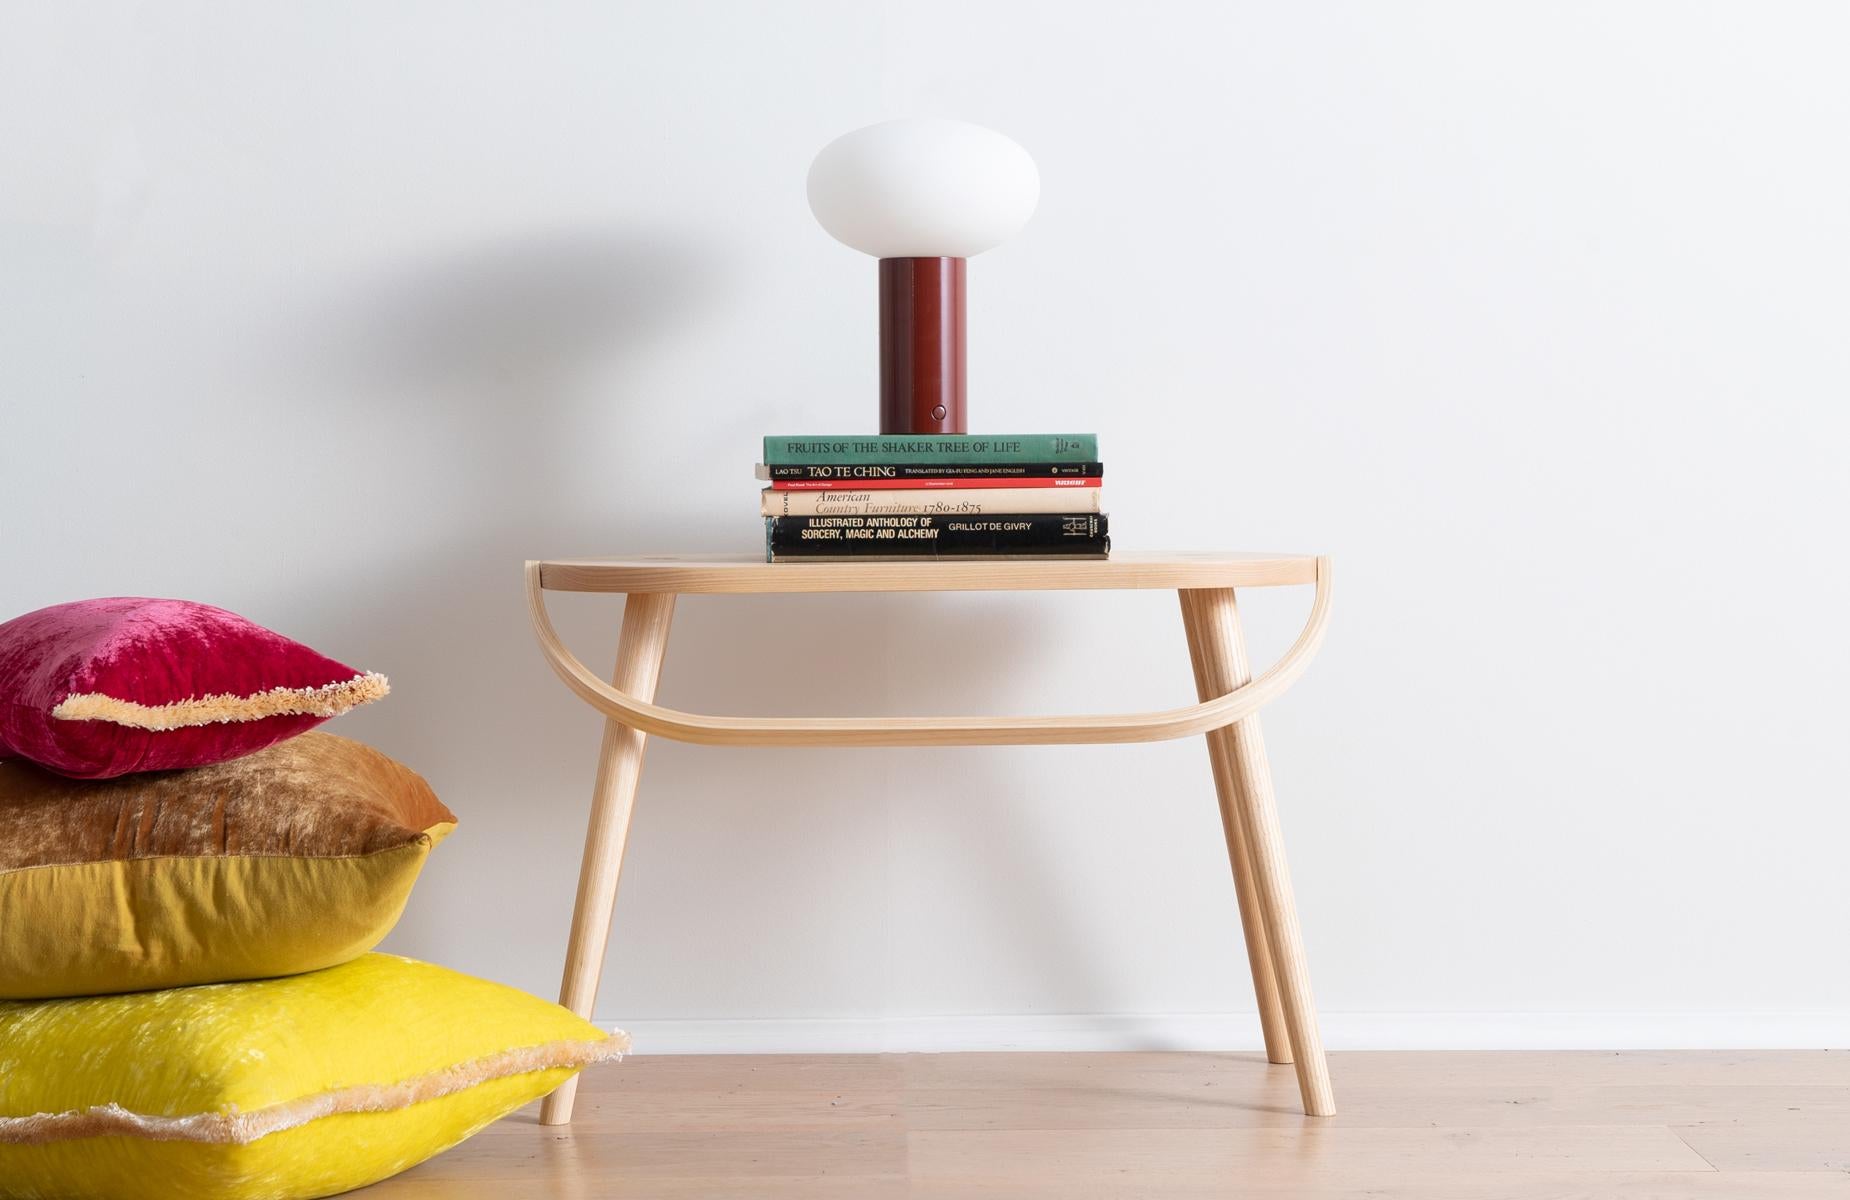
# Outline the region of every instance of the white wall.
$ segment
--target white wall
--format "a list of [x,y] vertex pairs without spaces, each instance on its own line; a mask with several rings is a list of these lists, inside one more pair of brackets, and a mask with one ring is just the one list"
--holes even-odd
[[[417,766],[463,816],[388,946],[550,994],[556,985],[599,725],[542,667],[521,611],[521,559],[671,549],[752,550],[759,538],[750,468],[760,434],[872,428],[873,266],[814,227],[801,187],[813,151],[844,129],[898,114],[954,114],[1007,130],[1039,159],[1045,200],[1025,234],[972,266],[972,407],[979,430],[1100,430],[1117,547],[1291,547],[1338,556],[1338,615],[1322,660],[1266,720],[1319,998],[1336,1044],[1850,1043],[1845,554],[1850,244],[1850,13],[1836,4],[841,3],[4,5],[0,64],[0,614],[93,594],[181,595],[226,605],[394,680],[391,700],[337,724]],[[859,752],[651,751],[600,1013],[643,1030],[643,1047],[1228,1043],[1254,1036],[1234,903],[1200,744],[1132,748]],[[1193,694],[1173,596],[689,599],[678,614],[664,701],[724,711],[1048,711],[1172,705]],[[1297,629],[1306,595],[1295,589],[1251,600],[1256,655],[1269,660]],[[561,621],[588,661],[608,660],[617,604],[566,597]]]

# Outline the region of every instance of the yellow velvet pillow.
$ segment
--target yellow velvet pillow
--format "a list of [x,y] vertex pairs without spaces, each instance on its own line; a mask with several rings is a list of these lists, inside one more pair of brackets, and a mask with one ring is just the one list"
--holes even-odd
[[564,1009],[510,988],[396,956],[370,954],[348,964],[296,977],[128,995],[0,1004],[0,1200],[65,1200],[77,1196],[122,1200],[307,1200],[365,1186],[411,1167],[557,1086],[585,1065],[617,1058],[629,1043],[623,1034],[608,1035]]
[[75,996],[294,974],[346,962],[376,946],[397,920],[432,846],[454,828],[455,818],[417,774],[369,747],[333,735],[310,733],[229,762],[186,770],[151,772],[98,781],[71,780],[21,761],[0,763],[0,1000]]

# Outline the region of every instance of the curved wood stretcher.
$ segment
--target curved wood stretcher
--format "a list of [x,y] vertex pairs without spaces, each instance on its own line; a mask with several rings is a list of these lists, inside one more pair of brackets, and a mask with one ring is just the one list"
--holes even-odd
[[[526,564],[529,610],[546,662],[575,694],[609,718],[645,733],[698,744],[746,746],[949,746],[1150,742],[1206,733],[1249,717],[1295,682],[1321,648],[1332,598],[1329,558],[1187,559],[1171,557],[1160,562],[1132,559],[1077,562],[788,564],[630,560]],[[680,711],[637,698],[602,680],[567,648],[551,623],[544,596],[546,590],[701,592],[912,590],[990,589],[1151,588],[1227,587],[1232,577],[1296,583],[1304,573],[1317,585],[1309,617],[1294,645],[1263,675],[1223,695],[1178,708],[1141,713],[1058,716],[783,718],[714,716]],[[909,580],[940,585],[933,588],[893,586]],[[800,577],[828,571],[822,579]]]

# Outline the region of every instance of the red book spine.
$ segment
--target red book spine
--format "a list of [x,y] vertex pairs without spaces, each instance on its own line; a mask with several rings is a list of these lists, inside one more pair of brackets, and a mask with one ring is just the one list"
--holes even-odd
[[986,488],[1097,488],[1102,486],[1102,477],[1056,477],[1004,478],[988,477],[983,478],[927,479],[913,478],[905,479],[775,480],[768,485],[775,490],[845,490],[852,491],[875,490],[928,490]]

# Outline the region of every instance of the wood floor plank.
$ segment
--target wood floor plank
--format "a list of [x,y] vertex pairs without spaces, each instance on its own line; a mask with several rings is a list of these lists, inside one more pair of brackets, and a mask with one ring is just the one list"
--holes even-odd
[[1077,1187],[1086,1180],[1115,1173],[1134,1173],[1151,1182],[1207,1182],[1287,1167],[1291,1172],[1387,1173],[1414,1161],[1438,1164],[1457,1171],[1575,1170],[1579,1171],[1712,1172],[1711,1165],[1668,1128],[1660,1126],[1565,1126],[1530,1129],[1405,1127],[1394,1129],[1325,1127],[1313,1129],[926,1131],[910,1135],[911,1171],[925,1182],[977,1179],[997,1182]]
[[899,1127],[902,1121],[901,1100],[895,1092],[843,1091],[740,1092],[670,1089],[651,1091],[631,1089],[619,1094],[604,1094],[586,1116],[631,1132],[666,1132],[711,1130],[764,1132]]
[[1248,1054],[995,1054],[639,1057],[588,1076],[573,1125],[543,1128],[531,1107],[427,1164],[365,1192],[368,1200],[620,1200],[624,1197],[780,1200],[958,1200],[963,1197],[1077,1200],[1182,1200],[1237,1196],[1245,1200],[1850,1200],[1850,1053],[1772,1052],[1332,1054],[1341,1109],[1333,1119],[1304,1117],[1292,1073]]
[[1719,1117],[1674,1127],[1676,1134],[1718,1169],[1744,1171],[1829,1171],[1850,1172],[1850,1115],[1839,1109],[1819,1107],[1807,1109],[1795,1108],[1780,1114],[1753,1114],[1736,1117]]
[[906,1059],[930,1056],[882,1055],[761,1055],[630,1055],[618,1066],[590,1074],[585,1081],[587,1087],[595,1080],[601,1093],[632,1087],[648,1089],[667,1087],[682,1090],[717,1089],[732,1091],[762,1091],[856,1089],[899,1086]]
[[693,1173],[708,1177],[772,1180],[844,1175],[875,1177],[904,1171],[908,1150],[903,1133],[871,1134],[864,1132],[639,1132],[613,1127],[555,1137],[550,1128],[535,1125],[525,1139],[500,1138],[499,1153],[485,1146],[472,1155],[453,1153],[432,1161],[427,1173],[458,1178],[508,1180],[523,1178],[539,1167],[558,1173],[620,1174],[639,1181],[672,1178]]
[[909,1200],[915,1194],[904,1176],[831,1176],[792,1180],[690,1175],[664,1179],[639,1180],[617,1172],[585,1172],[564,1176],[537,1174],[510,1180],[444,1180],[413,1173],[353,1194],[361,1200],[610,1200],[633,1197],[651,1200]]
[[[1303,1120],[1292,1085],[1285,1083],[1259,1090],[1206,1081],[1194,1085],[1040,1088],[1011,1092],[974,1088],[907,1091],[905,1103],[906,1122],[914,1129],[1251,1128],[1299,1128]],[[1665,1090],[1642,1086],[1588,1088],[1464,1086],[1422,1089],[1418,1112],[1426,1121],[1441,1126],[1636,1125],[1679,1126],[1754,1120],[1777,1127],[1797,1111],[1833,1119],[1850,1129],[1850,1088],[1703,1086]],[[1345,1087],[1343,1107],[1328,1123],[1337,1127],[1397,1127],[1409,1123],[1409,1099],[1404,1087]]]
[[[1781,1050],[1777,1051],[1594,1051],[1344,1052],[1332,1057],[1332,1074],[1340,1067],[1342,1084],[1353,1087],[1379,1084],[1402,1087],[1415,1080],[1421,1089],[1451,1084],[1535,1087],[1547,1085],[1602,1086],[1647,1085],[1662,1089],[1709,1084],[1787,1086],[1808,1085],[1850,1087],[1850,1050]],[[901,1055],[908,1087],[985,1086],[993,1082],[1014,1089],[1060,1086],[1101,1079],[1254,1079],[1254,1067],[1264,1068],[1264,1056],[1255,1052],[1138,1052],[1102,1054],[1013,1052]]]
[[1047,1185],[918,1183],[907,1194],[909,1200],[1182,1200],[1843,1200],[1850,1195],[1850,1175],[1837,1172],[1805,1173],[1499,1172],[1430,1172],[1419,1170],[1347,1176],[1336,1173],[1268,1173],[1225,1178],[1217,1181],[1151,1181],[1131,1174],[1096,1178],[1076,1188],[1065,1182]]
[[1659,1088],[1720,1083],[1781,1086],[1804,1085],[1850,1086],[1850,1050],[1702,1050],[1698,1051],[1593,1051],[1349,1052],[1342,1057],[1347,1078],[1354,1083],[1404,1082],[1410,1074],[1433,1084],[1495,1080],[1505,1084],[1571,1083],[1582,1086],[1645,1084]]

